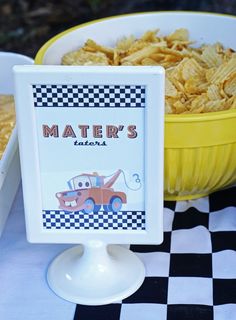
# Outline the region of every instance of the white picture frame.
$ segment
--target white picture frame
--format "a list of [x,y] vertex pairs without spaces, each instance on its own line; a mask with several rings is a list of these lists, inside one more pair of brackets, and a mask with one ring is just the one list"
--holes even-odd
[[[83,243],[95,239],[104,243],[115,244],[160,244],[163,240],[163,165],[164,143],[164,68],[154,66],[140,67],[68,66],[18,66],[14,67],[15,81],[17,123],[20,153],[27,237],[30,242],[39,243]],[[68,167],[64,171],[60,169],[68,158],[68,151],[77,147],[68,141],[75,143],[77,136],[73,137],[75,114],[75,102],[78,106],[76,113],[84,126],[86,118],[90,130],[93,125],[93,135],[98,138],[92,140],[95,145],[79,147],[78,166],[78,176],[82,176],[83,170],[79,168],[88,168],[91,174],[96,168],[90,167],[89,162],[92,157],[107,167],[106,159],[114,160],[114,169],[121,169],[130,177],[134,176],[138,182],[141,173],[142,178],[143,198],[139,201],[143,203],[141,211],[144,211],[145,222],[139,228],[119,227],[116,223],[116,228],[76,227],[74,223],[69,227],[52,225],[48,227],[45,221],[46,204],[58,200],[47,196],[52,184],[60,176],[72,178],[65,173],[75,171]],[[97,105],[94,97],[93,113],[89,102],[89,106],[85,105],[86,98],[82,97],[84,105],[80,106],[78,100],[70,100],[70,93],[67,88],[82,88],[94,88],[144,88],[141,94],[144,98],[137,107],[137,96],[133,108],[125,107],[108,109],[103,99],[105,106],[100,107],[101,101]],[[110,129],[111,138],[116,138],[116,130],[119,123],[122,139],[111,139],[99,161],[101,151],[95,151],[102,147],[96,144],[100,137],[106,135],[102,141],[108,141],[108,135]],[[120,150],[123,168],[119,168],[116,162],[119,157],[110,157],[109,149],[114,150]],[[124,157],[128,159],[132,158],[134,172],[125,168]],[[135,132],[141,140],[135,145],[135,137],[132,142],[134,147],[130,144],[130,140],[126,143],[128,134],[135,136]],[[137,128],[127,132],[127,124],[130,119],[134,119],[132,125],[139,124]],[[58,88],[66,89],[62,101],[59,98]],[[135,176],[135,165],[139,168],[143,167],[144,172],[140,172]],[[103,129],[106,123],[116,127],[115,132],[110,128]],[[83,129],[79,128],[80,141],[85,141],[81,134]],[[121,203],[129,209],[132,214],[132,205]],[[52,123],[50,119],[54,119],[55,125],[53,132]],[[52,88],[56,89],[56,94],[52,95]],[[98,125],[99,120],[103,121],[102,126]],[[66,192],[63,196],[73,195]],[[110,204],[106,204],[106,208],[111,208]],[[70,213],[63,211],[68,215],[70,221]],[[63,157],[58,158],[59,152]],[[139,198],[132,195],[132,199]],[[51,90],[49,95],[47,88]],[[121,106],[123,101],[119,100]],[[132,103],[130,99],[128,105]]]

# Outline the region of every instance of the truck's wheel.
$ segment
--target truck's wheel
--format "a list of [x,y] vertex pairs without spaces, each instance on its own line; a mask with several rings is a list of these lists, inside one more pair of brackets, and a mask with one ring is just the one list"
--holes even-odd
[[101,209],[101,205],[95,205],[94,208],[94,212],[97,212]]
[[122,202],[121,198],[117,197],[113,197],[110,202],[110,205],[107,207],[109,207],[109,211],[116,212],[120,211],[122,206]]
[[82,212],[88,214],[95,211],[94,208],[95,210],[95,204],[93,200],[94,199],[87,199],[86,201],[85,199],[84,206],[84,210],[83,208]]

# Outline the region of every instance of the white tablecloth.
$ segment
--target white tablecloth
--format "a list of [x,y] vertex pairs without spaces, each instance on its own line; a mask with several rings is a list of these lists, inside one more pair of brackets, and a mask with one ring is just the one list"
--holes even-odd
[[56,296],[49,288],[46,281],[46,273],[49,262],[60,252],[69,247],[68,245],[40,244],[31,244],[27,242],[25,230],[23,201],[21,187],[17,194],[10,213],[7,223],[0,241],[0,320],[46,320],[53,319],[62,320],[73,319],[76,305],[66,301]]

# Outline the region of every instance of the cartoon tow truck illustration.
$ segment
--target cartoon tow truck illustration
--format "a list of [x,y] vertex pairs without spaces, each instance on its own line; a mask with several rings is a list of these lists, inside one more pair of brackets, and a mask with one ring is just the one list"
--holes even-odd
[[59,208],[65,211],[70,212],[82,211],[82,212],[87,214],[93,212],[98,212],[102,206],[105,211],[117,212],[121,210],[122,204],[127,203],[127,199],[125,193],[121,191],[115,191],[112,187],[120,175],[122,171],[119,169],[113,174],[106,183],[104,179],[108,177],[98,175],[98,173],[89,174],[85,173],[74,177],[68,181],[68,183],[70,190],[68,191],[57,192],[56,196],[59,201]]

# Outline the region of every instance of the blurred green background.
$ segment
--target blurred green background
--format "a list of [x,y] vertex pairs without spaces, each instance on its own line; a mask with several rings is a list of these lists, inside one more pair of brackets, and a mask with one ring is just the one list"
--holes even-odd
[[34,57],[39,48],[50,38],[54,35],[68,28],[82,23],[88,21],[103,17],[134,12],[169,10],[182,10],[203,11],[225,13],[236,15],[236,0],[184,0],[180,1],[168,0],[158,0],[154,1],[136,0],[132,1],[118,0],[57,0],[50,1],[38,0],[0,0],[0,50],[17,52]]

